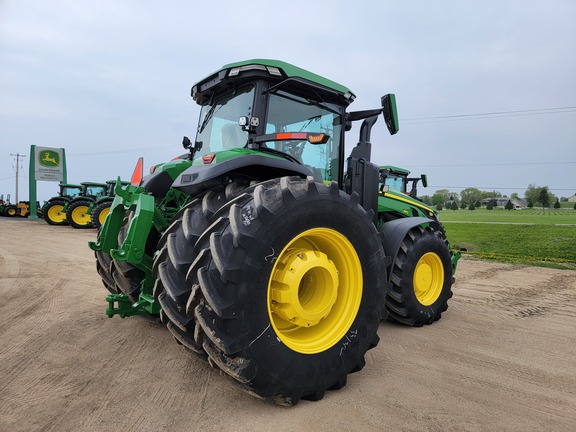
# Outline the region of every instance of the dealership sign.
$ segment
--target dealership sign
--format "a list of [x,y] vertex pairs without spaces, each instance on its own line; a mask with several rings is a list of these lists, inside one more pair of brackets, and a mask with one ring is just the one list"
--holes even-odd
[[64,180],[65,164],[63,153],[63,149],[59,148],[51,148],[34,146],[35,148],[35,166],[34,170],[35,174],[35,179],[39,181],[57,181],[59,182]]

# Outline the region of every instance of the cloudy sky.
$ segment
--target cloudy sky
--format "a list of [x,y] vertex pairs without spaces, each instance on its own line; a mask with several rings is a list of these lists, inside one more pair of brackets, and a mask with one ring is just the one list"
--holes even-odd
[[[138,157],[143,156],[146,168],[182,153],[182,135],[194,136],[199,110],[190,97],[190,86],[227,63],[254,58],[269,58],[287,61],[346,85],[358,95],[351,110],[377,108],[382,94],[396,93],[400,119],[400,132],[392,137],[386,133],[383,121],[378,122],[373,133],[373,162],[407,167],[416,175],[427,172],[430,186],[420,194],[431,194],[439,188],[458,192],[467,187],[523,196],[528,185],[548,186],[558,198],[576,194],[576,0],[364,1],[240,1],[56,0],[0,0],[0,193],[15,195],[15,153],[23,154],[19,199],[27,199],[30,145],[66,148],[69,182],[104,181],[119,176],[128,180]],[[57,193],[57,183],[39,182],[38,200],[45,200]],[[349,148],[359,139],[357,126],[346,136]]]

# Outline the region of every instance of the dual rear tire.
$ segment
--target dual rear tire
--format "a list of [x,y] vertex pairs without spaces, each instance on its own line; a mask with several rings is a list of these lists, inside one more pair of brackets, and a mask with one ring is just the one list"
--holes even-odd
[[[326,390],[341,388],[346,384],[347,374],[363,369],[365,352],[378,343],[377,329],[380,321],[386,271],[383,250],[377,239],[377,233],[370,217],[354,198],[340,191],[336,184],[326,185],[307,179],[285,177],[261,183],[225,204],[206,218],[208,225],[205,231],[190,236],[188,227],[202,207],[197,205],[195,211],[183,212],[173,223],[155,263],[157,279],[156,294],[162,306],[168,326],[180,341],[210,361],[249,392],[283,405],[293,405],[301,399],[317,400],[322,398]],[[185,257],[179,251],[184,249],[194,251]],[[171,244],[184,246],[172,249]]]

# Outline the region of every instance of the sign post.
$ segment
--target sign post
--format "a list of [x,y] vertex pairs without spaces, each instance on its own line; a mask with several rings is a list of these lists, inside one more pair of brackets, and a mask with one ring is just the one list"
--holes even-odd
[[67,178],[65,152],[65,148],[57,148],[39,147],[31,144],[30,157],[29,180],[29,188],[30,210],[29,218],[33,219],[37,218],[37,190],[36,181],[56,181],[66,183]]

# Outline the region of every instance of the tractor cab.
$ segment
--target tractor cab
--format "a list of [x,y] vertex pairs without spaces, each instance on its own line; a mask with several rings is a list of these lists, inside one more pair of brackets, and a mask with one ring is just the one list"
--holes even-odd
[[70,184],[64,183],[60,183],[59,186],[60,187],[59,194],[60,197],[66,197],[70,199],[71,199],[80,195],[81,195],[82,191],[82,186],[80,185]]
[[80,195],[83,197],[89,197],[95,199],[97,199],[103,196],[106,196],[108,189],[108,185],[104,183],[82,182],[81,184],[82,190]]

